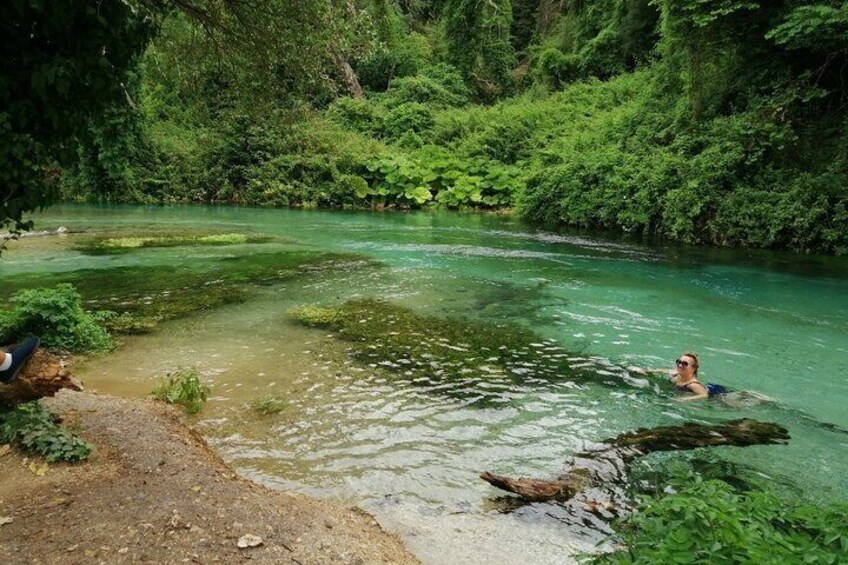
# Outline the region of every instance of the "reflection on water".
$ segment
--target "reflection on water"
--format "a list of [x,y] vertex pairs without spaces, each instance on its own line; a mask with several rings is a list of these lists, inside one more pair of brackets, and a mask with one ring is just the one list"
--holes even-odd
[[[513,476],[556,476],[569,456],[591,443],[634,428],[691,421],[712,422],[747,416],[788,426],[793,438],[789,445],[713,450],[723,458],[750,468],[799,497],[815,500],[845,500],[848,493],[848,435],[817,425],[819,421],[848,428],[848,382],[838,376],[848,348],[848,270],[838,261],[816,260],[818,276],[804,276],[791,255],[754,259],[745,254],[654,249],[579,236],[534,232],[499,217],[439,214],[356,214],[220,208],[108,208],[68,207],[54,210],[38,221],[37,228],[65,226],[80,230],[201,229],[206,226],[285,238],[284,242],[222,248],[146,249],[117,256],[86,257],[68,249],[67,239],[49,238],[15,243],[0,263],[0,278],[7,283],[19,274],[191,263],[194,257],[213,258],[292,249],[365,254],[384,264],[384,268],[327,271],[258,288],[248,300],[161,324],[153,335],[127,337],[119,351],[84,363],[77,369],[90,388],[139,398],[149,392],[157,376],[178,366],[196,366],[213,384],[213,397],[196,422],[207,438],[240,472],[265,483],[365,507],[392,529],[427,563],[499,563],[507,554],[516,563],[564,563],[578,550],[591,550],[606,526],[590,516],[576,521],[563,506],[534,503],[505,514],[499,494],[476,477],[482,469]],[[351,343],[293,323],[285,312],[303,304],[334,304],[361,297],[381,297],[423,313],[460,317],[483,328],[504,323],[525,326],[568,351],[576,368],[620,378],[623,365],[665,366],[686,348],[702,352],[704,377],[740,390],[755,390],[776,400],[768,403],[676,403],[660,381],[611,387],[528,371],[510,377],[474,368],[464,378],[436,379],[354,359]],[[250,400],[272,393],[288,399],[282,413],[264,416],[249,410]]]

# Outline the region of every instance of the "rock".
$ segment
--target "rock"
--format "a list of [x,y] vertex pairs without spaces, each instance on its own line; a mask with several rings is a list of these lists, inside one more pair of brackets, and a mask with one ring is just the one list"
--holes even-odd
[[237,547],[241,549],[260,546],[264,543],[261,537],[251,534],[246,534],[239,538],[237,543]]

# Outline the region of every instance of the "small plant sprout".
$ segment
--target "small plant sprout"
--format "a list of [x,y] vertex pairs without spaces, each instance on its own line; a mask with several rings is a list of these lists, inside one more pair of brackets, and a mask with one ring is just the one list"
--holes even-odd
[[284,410],[288,405],[287,401],[278,396],[272,395],[267,395],[255,399],[250,402],[250,407],[251,409],[264,415],[277,414]]
[[180,369],[168,373],[161,378],[151,394],[152,397],[170,404],[180,404],[188,414],[196,414],[202,409],[203,405],[208,399],[211,389],[209,385],[201,381],[198,370],[194,368]]

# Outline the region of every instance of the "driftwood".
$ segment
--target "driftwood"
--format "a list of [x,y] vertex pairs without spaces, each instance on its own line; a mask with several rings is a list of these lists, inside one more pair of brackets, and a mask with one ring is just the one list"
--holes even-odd
[[15,404],[29,401],[48,396],[52,396],[61,389],[83,390],[82,383],[72,376],[63,359],[52,354],[42,349],[38,349],[19,374],[15,380],[10,383],[0,383],[0,401]]
[[577,498],[592,510],[616,510],[620,506],[629,466],[634,459],[656,451],[690,450],[701,447],[724,446],[746,446],[785,443],[789,438],[788,431],[775,424],[743,419],[716,425],[688,424],[636,430],[603,442],[599,447],[574,456],[564,474],[553,480],[505,477],[486,472],[481,473],[480,478],[501,489],[516,494],[530,502],[549,501],[570,501]]

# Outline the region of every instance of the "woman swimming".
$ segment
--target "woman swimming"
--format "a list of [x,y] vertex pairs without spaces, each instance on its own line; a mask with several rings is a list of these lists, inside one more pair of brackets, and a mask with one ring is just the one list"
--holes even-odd
[[699,361],[697,355],[691,352],[683,352],[675,362],[675,370],[670,372],[664,369],[656,370],[642,370],[642,372],[649,373],[670,373],[670,380],[678,392],[685,393],[688,395],[680,399],[682,400],[697,400],[728,392],[724,386],[713,383],[709,383],[706,385],[701,384],[698,378]]

